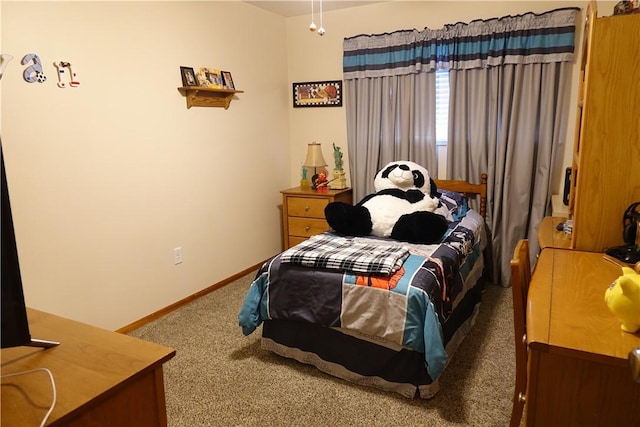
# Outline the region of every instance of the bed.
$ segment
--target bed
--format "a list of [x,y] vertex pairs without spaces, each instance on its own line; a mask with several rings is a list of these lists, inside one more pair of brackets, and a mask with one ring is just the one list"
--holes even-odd
[[441,200],[449,208],[454,218],[441,243],[433,245],[420,245],[379,238],[340,236],[329,231],[315,236],[281,253],[263,264],[250,287],[239,313],[239,323],[245,336],[251,334],[262,324],[261,345],[264,349],[315,367],[326,373],[351,382],[399,394],[408,398],[431,398],[438,392],[440,376],[456,349],[471,329],[479,310],[483,287],[484,252],[487,242],[485,223],[487,175],[483,173],[480,184],[442,180],[435,181],[442,194]]

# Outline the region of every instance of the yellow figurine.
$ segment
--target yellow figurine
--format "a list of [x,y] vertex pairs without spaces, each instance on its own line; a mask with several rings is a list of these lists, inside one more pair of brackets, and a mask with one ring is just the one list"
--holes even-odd
[[605,301],[608,307],[615,316],[622,322],[621,329],[626,332],[634,333],[640,329],[640,274],[636,271],[640,270],[640,262],[636,266],[636,270],[628,267],[622,267],[623,274],[612,283],[605,292]]

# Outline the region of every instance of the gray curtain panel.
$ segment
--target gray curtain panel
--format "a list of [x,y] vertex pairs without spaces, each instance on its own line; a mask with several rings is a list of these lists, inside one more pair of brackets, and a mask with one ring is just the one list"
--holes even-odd
[[[482,171],[488,171],[488,209],[487,222],[491,231],[491,248],[494,262],[492,268],[494,281],[507,286],[510,282],[510,261],[514,247],[520,238],[530,237],[532,255],[538,252],[536,237],[538,225],[547,212],[551,197],[552,166],[557,155],[562,155],[566,131],[570,90],[571,63],[564,62],[541,64],[513,64],[492,68],[450,71],[450,120],[447,165],[447,179],[473,180]],[[535,264],[535,256],[530,259]]]
[[538,14],[534,13],[448,25],[439,30],[401,30],[391,33],[357,36],[345,39],[343,45],[344,96],[347,109],[347,133],[352,184],[356,201],[373,192],[373,177],[380,167],[392,160],[412,160],[425,166],[435,178],[437,171],[435,133],[435,70],[449,70],[450,88],[449,138],[447,150],[447,178],[479,182],[481,172],[489,175],[487,227],[491,236],[493,280],[506,286],[510,283],[509,261],[515,244],[520,238],[529,237],[533,244],[532,253],[536,253],[535,238],[538,224],[548,210],[552,167],[565,139],[571,66],[574,60],[576,8],[565,8]]
[[425,167],[433,178],[437,177],[435,121],[435,73],[421,73],[397,76],[385,76],[373,79],[345,80],[345,99],[347,106],[347,136],[349,153],[351,178],[353,185],[353,198],[357,202],[365,196],[374,192],[374,177],[381,167],[394,160],[411,160]]

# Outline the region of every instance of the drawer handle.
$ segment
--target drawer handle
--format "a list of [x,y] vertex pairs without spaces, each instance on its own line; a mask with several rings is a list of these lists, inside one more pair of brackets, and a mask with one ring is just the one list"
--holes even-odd
[[633,380],[640,383],[640,347],[632,349],[629,353],[628,358],[629,366],[631,370],[631,375]]
[[305,206],[304,209],[306,211],[308,211],[310,209],[309,206]]
[[518,401],[521,403],[526,403],[526,397],[521,391],[518,395]]
[[310,230],[310,226],[305,226],[305,231],[309,231]]

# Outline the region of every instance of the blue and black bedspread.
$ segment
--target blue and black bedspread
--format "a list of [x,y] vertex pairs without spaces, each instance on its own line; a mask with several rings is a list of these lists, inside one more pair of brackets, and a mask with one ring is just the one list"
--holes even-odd
[[[367,336],[371,339],[380,339],[410,348],[424,354],[428,372],[432,378],[438,378],[447,362],[442,326],[466,291],[466,280],[484,248],[484,220],[474,211],[469,211],[461,221],[451,223],[448,232],[440,244],[432,245],[401,244],[398,251],[408,250],[408,256],[402,255],[402,266],[391,274],[372,274],[344,270],[344,263],[332,262],[332,268],[310,268],[293,261],[294,257],[279,255],[263,264],[249,290],[239,314],[239,323],[245,336],[251,334],[264,320],[273,319],[307,322],[322,326],[348,329]],[[398,244],[389,239],[368,238],[346,238],[359,246]],[[325,241],[335,235],[325,232],[320,238]]]

